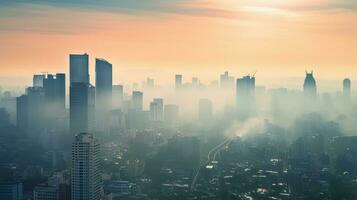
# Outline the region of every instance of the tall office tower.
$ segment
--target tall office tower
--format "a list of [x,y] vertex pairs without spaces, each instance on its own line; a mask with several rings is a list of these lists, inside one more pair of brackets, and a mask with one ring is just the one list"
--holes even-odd
[[0,181],[0,199],[3,200],[23,200],[23,186],[21,182],[17,181],[10,180],[8,181]]
[[132,106],[133,110],[138,111],[142,111],[143,109],[143,93],[139,91],[133,91],[132,94]]
[[175,77],[175,88],[177,89],[181,89],[182,87],[182,75],[180,74],[176,74]]
[[112,64],[105,60],[101,59],[96,59],[96,130],[99,131],[108,133],[110,128],[110,114],[112,107]]
[[73,134],[77,134],[83,132],[87,132],[88,128],[88,108],[89,110],[88,102],[89,104],[88,97],[88,83],[74,82],[71,84],[70,91],[70,132]]
[[248,117],[253,114],[255,105],[255,76],[251,76],[247,75],[249,76],[245,76],[242,78],[237,79],[236,86],[236,94],[237,110],[240,116],[247,117]]
[[234,78],[233,76],[229,76],[229,72],[227,71],[225,72],[223,73],[225,74],[221,74],[220,77],[220,87],[223,88],[233,88],[234,86]]
[[45,94],[46,104],[47,108],[46,108],[48,119],[50,119],[54,120],[60,118],[64,118],[65,108],[65,74],[59,73],[55,74],[57,75],[48,74],[46,78],[43,81],[43,86]]
[[345,99],[349,99],[351,95],[351,80],[348,78],[347,78],[343,80],[343,94],[345,98]]
[[86,132],[88,129],[88,99],[89,77],[89,65],[88,54],[71,54],[69,59],[70,63],[70,133],[75,134],[82,132]]
[[78,82],[85,83],[89,84],[89,58],[88,54],[70,54],[69,63],[70,61],[70,85],[75,82]]
[[169,105],[165,105],[164,110],[164,118],[165,124],[167,124],[169,126],[174,126],[178,124],[179,116],[179,107],[177,105],[171,104],[167,104]]
[[152,121],[163,121],[163,99],[161,98],[155,98],[150,104],[150,117]]
[[113,86],[112,97],[113,102],[112,104],[112,108],[115,109],[120,109],[122,108],[123,100],[123,95],[124,97],[123,90],[123,86],[121,85],[115,85]]
[[316,98],[317,92],[316,82],[313,76],[313,72],[310,73],[306,72],[306,78],[305,78],[303,87],[305,96],[314,98],[315,96]]
[[23,130],[27,133],[39,134],[45,126],[44,122],[45,118],[45,99],[44,92],[43,88],[39,87],[28,87],[25,94],[17,98],[17,126]]
[[101,177],[100,154],[100,146],[97,140],[93,136],[92,134],[86,133],[80,133],[75,136],[75,140],[72,144],[72,151],[71,184],[71,192],[72,200],[99,200],[101,197],[101,188],[102,184]]
[[37,74],[33,75],[33,87],[43,87],[43,80],[44,80],[46,76],[43,74]]
[[213,114],[212,107],[212,102],[208,99],[200,99],[199,102],[199,108],[198,112],[199,120],[202,121],[206,121],[212,119]]
[[34,188],[33,195],[33,200],[59,200],[59,194],[58,187],[46,185],[39,185]]

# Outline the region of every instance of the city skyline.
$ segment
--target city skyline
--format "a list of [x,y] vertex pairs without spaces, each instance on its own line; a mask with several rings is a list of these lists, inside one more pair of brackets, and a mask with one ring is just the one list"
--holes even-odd
[[[113,65],[113,83],[137,82],[149,76],[168,84],[168,75],[176,72],[192,76],[201,76],[202,80],[212,79],[220,71],[227,70],[239,77],[258,70],[259,76],[266,79],[262,84],[276,84],[273,79],[287,77],[302,77],[305,70],[313,70],[318,74],[317,79],[330,80],[339,80],[349,76],[353,81],[357,76],[355,55],[357,42],[356,29],[356,3],[348,0],[338,1],[334,0],[302,1],[238,1],[224,0],[219,3],[208,0],[184,1],[173,1],[167,2],[160,0],[154,2],[138,3],[127,1],[113,1],[107,0],[100,3],[90,1],[74,3],[69,1],[38,1],[31,3],[20,1],[2,1],[0,11],[0,42],[4,45],[0,46],[0,85],[27,85],[29,78],[14,82],[21,77],[29,77],[33,72],[38,73],[45,71],[52,72],[67,72],[68,61],[64,58],[71,53],[83,53],[110,60]],[[94,57],[90,61],[90,73],[94,72]],[[210,69],[209,72],[202,73],[202,69]]]

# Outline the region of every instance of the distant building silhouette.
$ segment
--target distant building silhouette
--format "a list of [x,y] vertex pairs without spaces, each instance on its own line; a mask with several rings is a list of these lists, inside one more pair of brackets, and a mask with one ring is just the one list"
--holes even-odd
[[133,91],[132,94],[132,106],[133,110],[138,111],[142,111],[143,109],[143,93],[139,91]]
[[317,91],[316,82],[313,76],[313,72],[308,73],[307,71],[306,73],[306,77],[304,81],[304,86],[303,84],[304,92],[305,96],[310,97],[316,97],[317,95]]
[[253,76],[248,76],[250,75],[239,78],[238,78],[236,82],[236,103],[238,114],[244,118],[245,118],[252,115],[255,110],[255,77]]
[[227,71],[225,72],[223,73],[225,74],[220,75],[220,87],[223,88],[233,88],[234,86],[234,78],[233,76],[229,76],[229,72]]
[[343,94],[345,98],[346,99],[350,99],[351,93],[351,80],[347,78],[343,80]]
[[149,88],[154,88],[154,79],[150,78],[147,78],[146,83],[146,87]]
[[175,88],[177,89],[181,89],[182,87],[182,75],[180,74],[176,74],[175,77]]
[[163,103],[163,99],[161,98],[155,98],[150,104],[150,117],[152,121],[163,121],[163,109],[164,111]]
[[102,184],[101,177],[100,154],[100,146],[97,140],[93,136],[92,134],[86,133],[80,133],[75,136],[75,140],[72,144],[72,156],[71,179],[71,184],[72,200],[99,200],[101,197],[101,188]]

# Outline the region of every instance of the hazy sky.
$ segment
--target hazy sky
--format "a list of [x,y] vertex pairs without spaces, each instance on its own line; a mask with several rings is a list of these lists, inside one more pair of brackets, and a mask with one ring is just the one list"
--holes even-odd
[[357,0],[351,0],[100,0],[79,0],[75,1],[37,0],[28,1],[0,0],[0,85],[19,84],[30,81],[33,73],[46,72],[68,72],[68,54],[88,52],[91,57],[91,72],[94,70],[94,58],[98,57],[108,59],[114,65],[114,83],[121,82],[139,81],[148,76],[154,77],[160,84],[174,79],[172,75],[175,71],[200,77],[205,81],[215,78],[226,69],[230,70],[234,76],[241,76],[257,70],[258,84],[260,76],[263,84],[277,84],[273,81],[283,77],[302,77],[306,69],[314,69],[316,78],[340,80],[345,77],[357,78]]

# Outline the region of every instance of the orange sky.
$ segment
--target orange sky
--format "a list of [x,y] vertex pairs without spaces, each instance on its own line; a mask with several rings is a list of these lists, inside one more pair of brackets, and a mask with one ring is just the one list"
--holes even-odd
[[143,6],[139,3],[117,4],[113,1],[107,0],[105,5],[82,6],[82,4],[60,3],[49,4],[39,0],[38,3],[0,3],[0,84],[17,84],[28,83],[33,73],[46,72],[68,72],[68,54],[87,52],[91,57],[91,71],[94,71],[93,61],[95,57],[105,58],[114,65],[114,82],[139,82],[148,76],[155,78],[158,83],[172,82],[172,75],[176,72],[198,76],[204,81],[216,79],[220,73],[227,69],[235,76],[241,76],[258,70],[257,77],[261,77],[262,84],[274,84],[275,79],[283,77],[302,77],[306,69],[314,69],[317,78],[339,80],[345,77],[357,78],[357,3],[347,0],[319,0],[315,1],[297,0],[222,0],[218,1],[208,0],[172,0],[172,4],[162,0],[153,0],[151,4],[146,2]]

